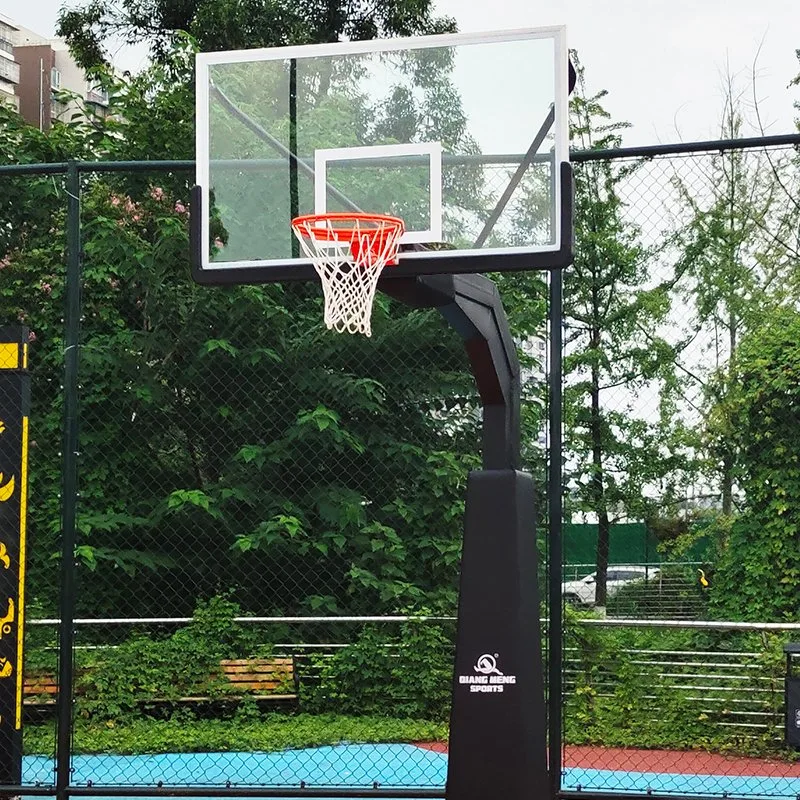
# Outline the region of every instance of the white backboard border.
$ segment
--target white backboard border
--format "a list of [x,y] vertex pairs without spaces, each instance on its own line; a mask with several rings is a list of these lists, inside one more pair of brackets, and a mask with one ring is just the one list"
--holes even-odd
[[[554,178],[556,198],[562,198],[561,211],[555,209],[555,239],[553,244],[504,248],[485,248],[473,250],[409,251],[401,252],[401,262],[408,262],[409,269],[396,271],[412,274],[437,272],[436,268],[413,267],[416,260],[430,264],[441,261],[442,271],[471,273],[490,270],[486,265],[497,261],[498,270],[504,260],[510,269],[537,269],[526,257],[535,256],[535,261],[564,267],[572,260],[571,187],[563,186],[564,176],[571,176],[569,165],[568,113],[569,57],[565,25],[547,27],[473,33],[462,33],[244,50],[200,53],[196,56],[196,185],[193,195],[199,201],[201,218],[192,220],[193,236],[197,239],[192,248],[193,272],[196,281],[203,283],[261,283],[274,273],[276,280],[307,279],[314,272],[309,260],[300,258],[210,262],[209,248],[203,244],[209,242],[210,174],[209,69],[211,65],[344,54],[352,54],[548,38],[554,41],[554,66],[555,84],[553,160],[556,167]],[[569,230],[565,230],[565,210],[569,206]],[[235,277],[240,270],[241,280]]]

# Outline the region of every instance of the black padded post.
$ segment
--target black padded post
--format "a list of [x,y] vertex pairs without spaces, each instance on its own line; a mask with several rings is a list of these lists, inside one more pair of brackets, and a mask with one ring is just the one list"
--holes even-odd
[[540,636],[533,478],[513,470],[486,470],[473,472],[469,477],[459,599],[457,645],[450,730],[447,793],[448,800],[517,800],[547,797],[549,789],[546,759],[546,721]]

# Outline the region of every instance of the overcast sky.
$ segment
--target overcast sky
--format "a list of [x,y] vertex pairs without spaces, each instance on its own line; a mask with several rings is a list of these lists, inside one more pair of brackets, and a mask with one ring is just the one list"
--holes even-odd
[[[635,127],[624,136],[626,144],[717,138],[722,104],[724,76],[730,68],[751,107],[753,102],[752,71],[756,66],[756,91],[765,132],[773,134],[795,131],[794,119],[800,115],[792,104],[800,100],[800,88],[787,86],[800,69],[795,52],[800,46],[800,13],[797,0],[614,0],[493,0],[436,0],[438,12],[454,16],[463,32],[557,24],[567,24],[570,46],[578,49],[586,70],[590,90],[608,89],[606,105],[616,119],[631,121]],[[44,35],[53,35],[57,10],[64,0],[0,0],[0,12]],[[135,70],[142,62],[142,52],[119,52],[119,67]],[[751,126],[757,124],[751,109]]]
[[797,0],[613,0],[494,0],[436,0],[438,10],[456,18],[462,31],[567,24],[569,46],[577,49],[586,70],[589,91],[609,90],[606,106],[616,119],[632,122],[635,127],[624,135],[626,144],[717,138],[722,104],[722,86],[728,63],[751,104],[753,96],[751,75],[757,55],[757,95],[764,125],[772,134],[795,132],[793,102],[800,100],[800,87],[786,88],[800,68],[795,52],[800,46],[800,7]]

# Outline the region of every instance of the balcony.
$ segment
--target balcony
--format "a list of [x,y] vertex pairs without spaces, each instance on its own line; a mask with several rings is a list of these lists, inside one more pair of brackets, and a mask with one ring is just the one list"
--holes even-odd
[[0,51],[13,55],[13,51],[14,47],[13,42],[3,37],[5,34],[0,30]]
[[20,77],[20,66],[16,62],[8,60],[4,58],[0,58],[0,79],[11,83],[18,84]]
[[107,91],[96,87],[88,89],[86,96],[86,102],[89,104],[107,107],[109,103],[109,99]]

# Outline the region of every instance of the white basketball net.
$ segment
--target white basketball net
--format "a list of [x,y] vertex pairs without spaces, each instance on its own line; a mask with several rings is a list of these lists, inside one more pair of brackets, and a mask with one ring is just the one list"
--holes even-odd
[[357,215],[323,215],[316,217],[305,217],[294,220],[292,226],[304,252],[312,261],[322,283],[324,298],[324,321],[327,327],[340,332],[361,333],[371,337],[371,315],[378,281],[385,265],[395,261],[400,237],[404,230],[402,221],[388,217],[361,218]]

